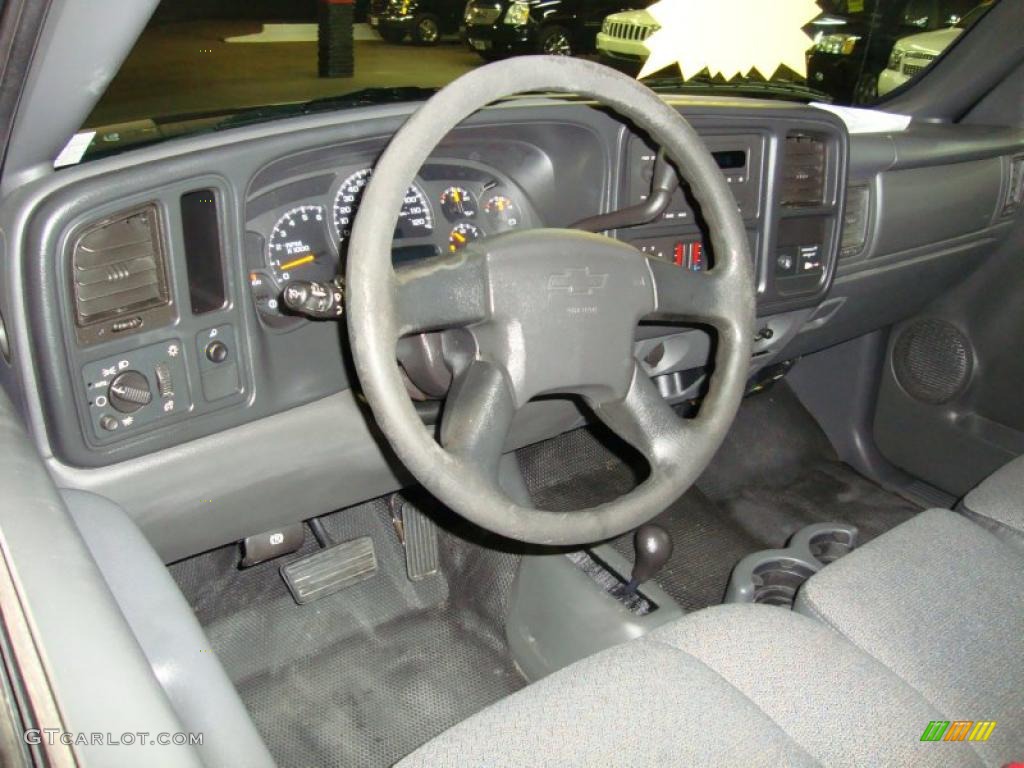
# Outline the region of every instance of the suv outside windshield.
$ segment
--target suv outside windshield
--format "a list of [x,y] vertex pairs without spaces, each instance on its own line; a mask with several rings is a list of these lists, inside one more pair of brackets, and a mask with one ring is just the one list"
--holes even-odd
[[[179,135],[294,114],[376,102],[420,99],[472,68],[500,58],[535,53],[583,56],[636,75],[647,56],[643,41],[659,27],[642,0],[424,0],[358,0],[352,5],[303,0],[163,0],[110,86],[82,127],[96,133],[86,154],[94,156]],[[813,41],[806,54],[807,78],[783,67],[768,82],[755,72],[729,81],[704,74],[684,84],[677,68],[666,68],[645,82],[660,90],[712,92],[869,105],[918,77],[997,0],[818,0],[823,13],[804,29]],[[727,26],[721,37],[726,46],[730,37]]]

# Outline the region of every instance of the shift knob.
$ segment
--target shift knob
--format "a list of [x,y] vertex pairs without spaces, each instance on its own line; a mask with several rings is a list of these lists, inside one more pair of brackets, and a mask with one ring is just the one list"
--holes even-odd
[[635,553],[634,565],[627,591],[633,591],[641,584],[651,579],[667,562],[671,556],[673,549],[673,542],[670,534],[662,527],[652,524],[645,524],[636,530],[634,539]]

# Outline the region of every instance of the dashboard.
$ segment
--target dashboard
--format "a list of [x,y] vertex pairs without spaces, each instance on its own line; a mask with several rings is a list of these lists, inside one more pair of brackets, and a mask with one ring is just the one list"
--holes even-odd
[[[397,105],[298,118],[174,141],[62,171],[21,191],[20,204],[0,213],[6,250],[2,338],[12,341],[0,367],[0,380],[25,407],[37,446],[62,486],[102,492],[133,513],[168,560],[240,538],[286,517],[299,520],[388,492],[407,482],[355,394],[345,323],[316,322],[288,313],[280,296],[291,280],[329,280],[344,267],[348,236],[361,194],[388,139],[416,105]],[[943,140],[943,126],[921,126],[899,135],[850,136],[836,115],[803,105],[690,96],[670,100],[698,130],[731,187],[748,236],[756,277],[758,317],[750,375],[907,317],[971,271],[1005,237],[1013,218],[1007,206],[1022,142],[1018,131],[984,130],[955,142]],[[394,263],[435,257],[517,228],[563,227],[647,202],[658,151],[640,129],[603,110],[568,100],[526,99],[483,110],[451,133],[421,167],[395,216]],[[676,402],[698,396],[712,360],[714,340],[701,328],[643,325],[636,332],[636,354],[665,397]],[[715,257],[702,214],[683,181],[667,206],[651,220],[605,232],[682,269],[713,269]],[[579,409],[564,402],[540,402],[527,406],[511,447],[534,442],[582,423]],[[957,165],[957,185],[942,184],[951,164]],[[408,369],[414,390],[427,387]]]
[[[186,179],[118,198],[71,217],[54,247],[62,263],[46,280],[59,310],[38,318],[62,344],[63,350],[41,366],[64,391],[48,411],[61,458],[78,466],[104,466],[327,396],[350,385],[343,327],[311,322],[286,310],[281,295],[292,281],[328,281],[343,269],[351,227],[386,138],[368,138],[303,149],[263,163],[248,180],[231,171]],[[583,106],[575,108],[581,119],[509,121],[458,128],[420,168],[397,213],[392,260],[397,264],[457,251],[472,242],[515,229],[571,226],[579,219],[643,203],[650,193],[656,150],[643,134]],[[838,252],[842,173],[847,161],[847,137],[833,115],[783,112],[741,130],[710,115],[700,120],[705,140],[731,185],[746,227],[758,277],[758,304],[765,313],[816,305],[827,288]],[[611,232],[652,257],[692,271],[713,268],[715,256],[699,209],[683,182],[655,220]],[[408,365],[413,392],[435,389],[419,365]],[[654,374],[687,364],[671,345]],[[673,398],[685,397],[696,382],[685,376],[663,392]],[[237,245],[229,233],[236,223],[243,229]],[[241,210],[232,203],[245,188]]]

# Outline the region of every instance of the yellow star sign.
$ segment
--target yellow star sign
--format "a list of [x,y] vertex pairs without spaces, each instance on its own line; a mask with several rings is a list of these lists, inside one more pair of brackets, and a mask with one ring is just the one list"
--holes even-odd
[[801,29],[822,13],[815,0],[660,0],[647,9],[661,27],[645,41],[649,55],[638,77],[643,78],[677,63],[684,80],[690,79],[706,68],[712,76],[720,75],[728,80],[737,75],[746,75],[754,68],[768,80],[782,64],[806,77],[805,53],[814,41]]

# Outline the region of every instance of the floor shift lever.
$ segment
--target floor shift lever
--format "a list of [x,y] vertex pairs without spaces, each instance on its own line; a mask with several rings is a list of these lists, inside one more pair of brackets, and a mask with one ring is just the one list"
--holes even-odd
[[653,524],[645,524],[636,530],[634,538],[635,556],[634,565],[630,579],[625,591],[627,595],[634,593],[641,584],[652,579],[655,575],[667,562],[671,556],[673,549],[673,542],[670,533],[660,526]]

